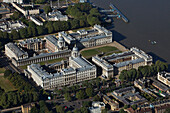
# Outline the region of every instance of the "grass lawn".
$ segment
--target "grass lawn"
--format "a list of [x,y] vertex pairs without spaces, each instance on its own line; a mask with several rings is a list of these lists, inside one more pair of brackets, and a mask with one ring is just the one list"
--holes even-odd
[[81,52],[81,55],[87,58],[94,56],[97,54],[99,54],[103,52],[104,53],[106,54],[104,56],[113,54],[114,53],[118,53],[122,52],[120,51],[115,47],[109,46],[103,46],[105,47],[101,47],[93,49],[85,50]]
[[0,73],[4,73],[5,72],[5,68],[0,68]]
[[[45,65],[47,63],[51,64],[51,63],[60,62],[61,60],[65,60],[65,58],[57,58],[57,59],[49,60],[49,61],[40,62],[36,64]],[[21,68],[21,69],[27,69],[27,67],[29,65],[19,66],[19,68]],[[30,64],[29,64],[30,65]]]
[[86,50],[81,52],[81,55],[85,57],[89,57],[94,56],[97,54],[99,54],[99,52],[95,49],[89,49],[91,50]]
[[105,53],[108,52],[118,50],[116,47],[109,46],[105,46],[103,47],[97,48],[98,50]]
[[9,80],[4,78],[3,76],[0,76],[0,87],[4,89],[5,91],[5,92],[17,90],[15,88]]

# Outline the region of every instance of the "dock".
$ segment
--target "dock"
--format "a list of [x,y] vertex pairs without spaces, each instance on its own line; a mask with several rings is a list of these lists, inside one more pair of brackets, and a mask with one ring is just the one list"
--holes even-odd
[[117,16],[118,14],[120,18],[122,18],[123,21],[127,23],[130,21],[122,14],[124,13],[121,13],[121,12],[117,7],[112,4],[110,4],[111,9],[112,7],[113,12],[116,11],[117,12]]

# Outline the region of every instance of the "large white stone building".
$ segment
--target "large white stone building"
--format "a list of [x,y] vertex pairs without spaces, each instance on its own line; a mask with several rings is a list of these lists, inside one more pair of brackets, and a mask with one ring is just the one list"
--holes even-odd
[[132,47],[130,50],[122,53],[119,53],[115,54],[115,53],[111,55],[105,56],[101,58],[102,57],[96,56],[92,57],[92,61],[100,67],[101,67],[103,71],[102,74],[102,75],[107,77],[115,75],[120,74],[121,71],[125,70],[129,70],[133,68],[138,69],[138,67],[143,66],[150,65],[152,64],[152,60],[153,60],[151,56],[147,54],[143,51],[135,47]]
[[[39,38],[34,39],[32,38],[21,41],[18,45],[13,43],[9,43],[5,45],[5,54],[11,59],[13,64],[16,66],[21,66],[30,64],[35,63],[51,60],[59,58],[62,58],[69,57],[71,53],[71,50],[68,49],[68,46],[65,45],[65,40],[61,37],[60,36],[58,40],[55,36],[52,35],[48,35],[50,36],[47,36],[43,39],[37,39]],[[35,54],[32,56],[22,49],[34,50],[33,51],[38,54]],[[47,52],[42,52],[45,51]]]
[[30,77],[35,81],[37,85],[43,87],[41,88],[47,89],[64,86],[67,85],[72,85],[86,80],[90,80],[96,78],[96,66],[92,64],[84,58],[80,56],[79,52],[77,47],[74,47],[71,54],[71,57],[69,57],[69,62],[68,60],[69,65],[65,68],[61,67],[62,68],[56,71],[58,72],[54,73],[50,73],[45,70],[38,64],[32,64],[28,66],[27,65],[27,70],[25,70],[25,75]]
[[67,34],[67,33],[63,31],[64,32],[59,32],[59,36],[63,37],[68,44],[73,44],[77,42],[78,42],[79,48],[80,46],[85,47],[91,47],[100,45],[110,43],[113,41],[112,36],[112,32],[99,25],[94,25],[94,27],[92,29],[88,30],[80,30],[76,32],[69,34]]
[[164,72],[158,72],[157,79],[166,85],[170,87],[170,73]]
[[7,3],[11,3],[15,2],[19,4],[22,4],[23,2],[23,0],[3,0],[3,2]]
[[15,58],[17,60],[24,59],[28,58],[28,53],[24,51],[17,46],[18,45],[13,43],[9,43],[5,45],[5,53],[8,57],[12,59],[13,58]]
[[19,31],[17,30],[28,27],[20,21],[6,21],[8,22],[4,22],[0,24],[0,29],[2,32],[6,32],[11,33],[12,29],[13,30]]

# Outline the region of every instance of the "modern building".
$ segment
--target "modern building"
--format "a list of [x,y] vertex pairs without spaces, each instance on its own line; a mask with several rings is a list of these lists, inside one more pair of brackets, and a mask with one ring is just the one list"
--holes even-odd
[[[45,70],[38,64],[32,64],[28,66],[27,65],[27,70],[25,70],[25,75],[32,78],[36,83],[37,85],[43,87],[41,88],[47,89],[64,86],[67,85],[72,85],[86,80],[90,80],[96,78],[96,66],[92,64],[84,58],[80,56],[79,52],[77,47],[74,47],[71,54],[71,57],[69,57],[69,62],[68,60],[69,65],[66,67],[62,66],[58,66],[61,65],[63,65],[63,63],[59,63],[59,65],[56,65],[61,68],[57,70],[58,71],[54,73],[50,73]],[[55,64],[54,66],[56,66]]]
[[169,87],[168,87],[159,81],[153,78],[152,79],[153,83],[151,84],[162,92],[167,92],[168,91],[169,93]]
[[134,86],[140,88],[138,89],[143,89],[147,87],[149,85],[150,81],[149,79],[139,79],[134,81]]
[[0,24],[0,29],[2,32],[6,32],[11,33],[12,29],[13,30],[19,31],[17,30],[28,27],[20,21],[6,21],[8,22],[4,22]]
[[77,43],[78,47],[82,48],[85,47],[91,47],[100,45],[110,43],[113,41],[112,36],[112,32],[99,25],[94,25],[94,27],[92,29],[88,30],[80,30],[76,32],[69,34],[67,34],[67,33],[63,31],[64,32],[59,32],[59,36],[63,37],[68,44],[73,44]]
[[139,95],[139,92],[136,92],[135,88],[133,86],[129,87],[123,88],[113,91],[112,96],[123,103],[125,105],[134,105],[143,103],[147,101],[145,98]]
[[[9,43],[5,45],[5,53],[12,61],[12,63],[16,66],[21,66],[30,64],[35,63],[51,60],[59,58],[63,58],[68,57],[70,56],[71,52],[65,44],[65,42],[63,38],[59,37],[59,39],[58,39],[54,36],[50,35],[48,36],[47,36],[43,39],[38,38],[34,39],[32,38],[21,41],[18,45],[13,43]],[[32,56],[22,49],[32,50],[37,54],[33,54],[33,56]]]
[[103,71],[102,75],[107,77],[115,75],[120,74],[121,71],[125,70],[129,70],[133,68],[138,69],[138,67],[143,66],[150,65],[152,64],[152,60],[153,60],[151,56],[147,54],[143,51],[135,47],[133,47],[128,51],[127,51],[120,53],[114,53],[111,55],[105,56],[101,58],[102,57],[96,56],[92,57],[92,61],[97,65],[102,68]]
[[15,2],[19,4],[21,4],[25,1],[23,0],[3,0],[3,2],[7,3],[11,3]]
[[109,104],[111,108],[112,111],[118,110],[119,108],[119,103],[115,100],[113,100],[106,95],[103,95],[103,101],[105,104]]
[[102,113],[102,110],[105,109],[105,104],[102,102],[92,102],[92,107],[89,107],[89,109],[90,113]]
[[158,72],[157,79],[166,85],[170,87],[170,73],[164,72]]

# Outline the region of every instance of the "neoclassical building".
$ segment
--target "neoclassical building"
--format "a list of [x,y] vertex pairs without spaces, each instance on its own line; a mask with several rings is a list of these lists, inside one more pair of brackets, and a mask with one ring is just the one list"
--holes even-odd
[[102,70],[102,75],[107,77],[115,75],[120,74],[121,71],[125,70],[129,70],[133,68],[138,69],[138,67],[142,66],[151,65],[153,60],[151,56],[147,54],[143,51],[135,47],[133,47],[128,51],[124,52],[115,54],[114,52],[114,54],[102,57],[96,56],[92,57],[92,61],[97,65],[102,68],[103,72]]
[[112,36],[112,32],[99,25],[94,25],[94,27],[92,29],[88,30],[80,30],[76,32],[69,34],[67,34],[67,33],[63,31],[64,32],[59,32],[59,36],[63,37],[68,44],[73,44],[77,43],[79,47],[91,47],[100,45],[110,43],[113,41]]
[[[58,37],[60,38],[58,40],[55,36],[51,35],[48,35],[50,36],[47,36],[43,39],[38,38],[32,39],[34,38],[27,39],[22,41],[17,44],[11,43],[6,44],[5,47],[5,54],[11,59],[13,64],[16,66],[22,66],[34,63],[36,63],[51,60],[59,58],[62,58],[69,57],[71,53],[71,50],[68,49],[68,46],[66,46],[65,41],[62,37]],[[33,56],[30,56],[24,49],[32,50],[38,54],[33,53],[35,54]],[[41,52],[45,50],[47,52]]]
[[97,74],[96,70],[96,66],[92,64],[83,57],[80,56],[79,52],[77,47],[74,47],[69,58],[69,61],[63,61],[49,65],[48,68],[51,68],[48,70],[56,69],[57,72],[53,73],[49,72],[41,67],[39,64],[32,64],[28,66],[27,65],[27,70],[25,70],[25,75],[32,78],[36,83],[39,87],[40,86],[45,89],[49,89],[57,87],[59,87],[67,85],[72,85],[86,80],[90,80],[96,78]]
[[170,73],[164,72],[158,72],[157,79],[166,85],[170,87]]

